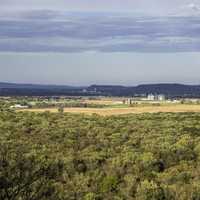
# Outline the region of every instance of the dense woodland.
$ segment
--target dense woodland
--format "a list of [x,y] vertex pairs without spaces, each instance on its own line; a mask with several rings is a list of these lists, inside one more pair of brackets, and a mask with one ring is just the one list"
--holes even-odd
[[42,113],[20,112],[11,111],[2,106],[0,113],[0,200],[200,200],[200,114],[189,113],[175,114],[165,113],[115,116],[105,117],[94,115],[89,116],[85,115],[76,115],[60,113],[50,113],[46,112]]

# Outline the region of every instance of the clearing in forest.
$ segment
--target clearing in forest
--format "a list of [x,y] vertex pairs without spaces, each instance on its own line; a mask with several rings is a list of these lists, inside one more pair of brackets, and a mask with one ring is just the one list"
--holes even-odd
[[[141,106],[122,108],[66,108],[65,107],[64,112],[73,113],[95,114],[104,115],[102,116],[117,115],[124,114],[137,113],[135,114],[144,113],[148,113],[167,112],[174,112],[172,113],[181,112],[200,112],[200,105],[185,105],[179,104],[181,105],[173,105],[153,106]],[[21,111],[43,112],[47,111],[52,112],[58,112],[58,109],[56,108],[46,108],[42,109],[23,109],[19,111]]]

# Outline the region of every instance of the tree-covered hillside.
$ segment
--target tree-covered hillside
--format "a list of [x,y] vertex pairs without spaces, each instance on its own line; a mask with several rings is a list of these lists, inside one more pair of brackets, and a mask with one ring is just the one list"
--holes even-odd
[[125,200],[200,200],[200,114],[189,113],[173,114],[168,113],[131,115],[104,117],[94,115],[90,116],[59,113],[27,113],[2,110],[0,113],[0,199],[5,200]]

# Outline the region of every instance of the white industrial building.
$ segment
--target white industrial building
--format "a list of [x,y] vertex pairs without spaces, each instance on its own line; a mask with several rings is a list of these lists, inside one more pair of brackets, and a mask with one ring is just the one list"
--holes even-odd
[[9,107],[12,109],[24,109],[29,107],[27,106],[23,106],[19,104],[17,104]]
[[166,99],[165,95],[161,94],[157,95],[152,94],[148,94],[147,99],[147,100],[152,101],[164,101]]

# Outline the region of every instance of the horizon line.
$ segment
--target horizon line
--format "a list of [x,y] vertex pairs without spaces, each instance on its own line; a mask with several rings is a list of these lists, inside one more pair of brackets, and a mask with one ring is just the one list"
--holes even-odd
[[13,82],[5,81],[7,82],[1,81],[0,80],[0,84],[10,84],[23,85],[27,85],[50,86],[59,86],[63,87],[61,86],[72,87],[82,87],[99,86],[114,86],[131,87],[135,87],[143,85],[176,85],[193,86],[200,86],[200,84],[190,83],[192,84],[187,83],[175,82],[165,82],[149,83],[140,83],[131,85],[121,84],[99,84],[93,83],[86,85],[81,85],[65,84],[58,84],[54,83],[56,84],[44,83],[37,83],[21,82]]

